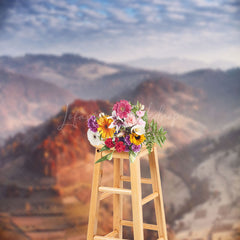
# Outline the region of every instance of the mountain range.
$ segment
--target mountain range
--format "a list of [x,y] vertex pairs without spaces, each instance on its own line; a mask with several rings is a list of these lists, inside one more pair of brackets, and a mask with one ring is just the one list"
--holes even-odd
[[[0,96],[1,102],[0,115],[2,122],[1,136],[5,136],[0,151],[0,236],[15,236],[11,239],[35,239],[39,238],[79,240],[85,239],[89,206],[94,150],[89,144],[86,137],[87,119],[93,113],[97,114],[102,111],[108,114],[114,101],[124,98],[134,102],[141,101],[149,113],[149,118],[155,120],[168,131],[167,141],[163,148],[158,150],[164,195],[164,200],[169,230],[169,239],[174,239],[174,232],[177,239],[200,239],[206,236],[213,238],[216,231],[229,227],[229,234],[235,231],[234,224],[240,220],[239,205],[239,136],[239,104],[240,69],[236,68],[225,71],[220,70],[204,69],[181,74],[173,74],[134,68],[123,65],[110,64],[76,55],[65,54],[61,56],[47,55],[28,55],[21,57],[0,57]],[[100,216],[100,233],[104,234],[112,228],[112,203],[110,197],[102,205]],[[112,163],[107,161],[104,168],[104,184],[111,184]],[[152,211],[154,205],[148,204],[143,212],[147,221],[153,221]],[[124,200],[124,215],[129,217],[130,207],[130,200]],[[147,161],[142,160],[142,174],[149,177]],[[131,230],[124,229],[124,235],[131,239]],[[156,239],[152,233],[146,232],[148,240]],[[151,189],[146,187],[142,194],[146,195]],[[125,171],[129,167],[126,162]]]
[[127,65],[138,68],[145,69],[149,70],[162,71],[174,74],[178,73],[179,74],[201,69],[208,69],[206,68],[214,69],[229,70],[227,69],[234,68],[238,67],[240,66],[232,62],[226,61],[217,61],[210,63],[205,63],[207,62],[197,60],[181,58],[172,57],[168,58],[153,58],[147,57],[149,58],[142,58],[126,62]]
[[[41,79],[54,84],[71,92],[82,99],[108,99],[116,95],[116,91],[120,92],[124,90],[126,86],[132,89],[141,81],[145,80],[150,74],[154,74],[153,72],[140,70],[114,64],[108,64],[98,60],[86,58],[79,55],[69,54],[64,54],[60,56],[52,55],[33,55],[29,54],[22,57],[0,57],[0,66],[15,72],[32,78],[36,78],[36,76]],[[105,87],[109,94],[107,95],[100,90]]]
[[[238,93],[240,88],[239,73],[239,68],[233,69],[227,71],[206,69],[194,71],[184,74],[170,74],[161,72],[137,69],[122,65],[110,64],[97,60],[83,57],[79,55],[68,54],[64,54],[60,56],[52,55],[36,55],[28,54],[21,57],[0,57],[0,80],[6,84],[11,84],[3,80],[15,75],[12,79],[22,79],[17,82],[24,81],[33,83],[35,84],[14,84],[8,94],[2,93],[0,97],[6,100],[4,104],[9,107],[2,107],[3,123],[6,127],[6,132],[1,131],[1,137],[4,138],[10,134],[15,132],[21,130],[20,126],[15,128],[15,124],[22,125],[22,129],[26,126],[31,125],[30,121],[37,123],[51,116],[51,110],[47,108],[56,103],[56,99],[52,99],[54,95],[60,99],[57,106],[65,105],[75,98],[86,99],[118,99],[122,97],[133,98],[144,94],[144,101],[148,94],[151,100],[151,90],[146,86],[148,81],[157,81],[155,83],[157,99],[153,97],[151,102],[156,104],[159,100],[162,104],[166,101],[165,108],[169,107],[170,101],[163,99],[172,97],[171,101],[176,102],[175,110],[182,115],[189,117],[212,128],[217,128],[233,119],[238,118],[240,114],[238,104],[240,96]],[[43,99],[36,98],[32,95],[28,102],[32,104],[29,108],[25,107],[21,114],[15,108],[16,104],[9,103],[15,99],[18,101],[25,98],[24,96],[14,95],[14,93],[39,89],[37,82],[47,85],[45,88],[50,90],[41,95]],[[179,88],[178,96],[182,99],[178,101],[176,96],[170,94],[170,88]],[[189,98],[195,98],[195,103],[191,102],[192,107],[186,107]],[[19,113],[18,117],[22,116],[22,122],[13,120],[17,118],[15,112]],[[188,93],[184,95],[185,101],[181,96],[181,91],[187,91]],[[38,103],[38,111],[34,110],[34,102]],[[45,106],[48,101],[48,106],[44,109],[39,105]],[[28,104],[23,99],[22,104]],[[56,87],[55,93],[51,91]],[[204,117],[206,112],[208,112],[208,116]],[[52,84],[48,89],[47,84]],[[150,105],[149,100],[145,104]],[[52,97],[48,96],[52,93]],[[147,90],[142,90],[146,87]]]

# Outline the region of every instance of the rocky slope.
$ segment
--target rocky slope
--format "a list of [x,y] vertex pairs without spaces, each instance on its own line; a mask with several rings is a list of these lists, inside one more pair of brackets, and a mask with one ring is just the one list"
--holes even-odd
[[[210,136],[205,139],[199,140],[175,152],[169,154],[166,161],[166,177],[164,181],[169,181],[164,183],[165,189],[164,191],[166,196],[165,200],[171,205],[167,212],[170,221],[173,221],[174,228],[177,233],[178,239],[184,239],[192,233],[197,234],[192,238],[203,238],[212,234],[214,229],[218,229],[218,232],[224,231],[226,225],[229,225],[227,236],[230,237],[234,232],[234,227],[236,223],[240,222],[239,202],[240,196],[239,194],[240,190],[239,185],[240,179],[239,175],[240,169],[240,129],[239,124],[231,130],[226,131],[222,135],[215,137]],[[174,173],[174,178],[179,177],[181,183],[175,183],[172,176]],[[174,191],[170,193],[172,188]]]

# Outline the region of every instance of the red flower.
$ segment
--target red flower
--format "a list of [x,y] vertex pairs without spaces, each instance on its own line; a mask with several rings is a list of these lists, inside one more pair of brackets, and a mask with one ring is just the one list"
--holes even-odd
[[123,142],[121,141],[117,142],[116,141],[115,148],[118,153],[119,152],[123,152],[125,150],[125,146]]
[[112,138],[107,138],[109,139],[105,140],[105,145],[109,148],[115,147],[114,146],[114,142],[113,144]]

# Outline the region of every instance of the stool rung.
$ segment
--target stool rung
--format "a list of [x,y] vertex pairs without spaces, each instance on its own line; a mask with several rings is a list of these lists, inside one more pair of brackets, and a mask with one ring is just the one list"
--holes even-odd
[[113,237],[118,234],[118,231],[116,230],[113,231],[105,235],[104,237]]
[[102,200],[112,195],[112,193],[106,192],[105,192],[101,194],[99,198],[99,200]]
[[[149,178],[141,178],[141,183],[150,184],[152,184],[152,180]],[[129,176],[122,176],[119,178],[123,181],[127,182],[131,182],[131,180]]]
[[147,196],[143,199],[142,200],[142,205],[143,205],[149,202],[155,198],[159,196],[158,192],[155,192]]
[[[158,226],[156,225],[143,223],[143,228],[146,229],[156,231],[158,231]],[[133,227],[133,222],[131,221],[125,220],[121,220],[121,225],[124,226]]]
[[100,236],[94,236],[94,240],[126,240],[128,239],[116,238],[110,237]]
[[130,191],[132,190],[120,188],[106,187],[99,187],[99,191],[102,192],[116,194],[120,194],[131,195],[132,192]]

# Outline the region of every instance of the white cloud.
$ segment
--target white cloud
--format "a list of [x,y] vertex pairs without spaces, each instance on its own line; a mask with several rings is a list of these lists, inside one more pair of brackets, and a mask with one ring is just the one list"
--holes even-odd
[[[29,6],[19,6],[10,11],[4,27],[4,36],[0,37],[0,48],[6,52],[18,54],[24,53],[30,50],[34,52],[49,52],[53,53],[70,52],[78,53],[114,61],[147,56],[158,57],[177,56],[195,58],[218,58],[221,54],[229,60],[230,56],[226,54],[228,47],[237,51],[240,47],[239,40],[239,20],[234,14],[238,11],[237,6],[217,1],[198,0],[194,1],[166,0],[134,0],[130,1],[124,0],[109,1],[105,4],[89,0],[72,1],[71,5],[67,0],[36,0],[29,2]],[[236,59],[234,53],[231,58]],[[220,53],[216,54],[218,48]]]
[[194,2],[197,6],[202,7],[219,7],[221,4],[221,0],[214,0],[216,1],[212,0],[211,1],[207,0],[194,0]]
[[180,14],[172,13],[168,14],[169,17],[176,20],[185,20],[185,16]]
[[130,16],[122,10],[117,8],[116,8],[111,7],[106,10],[106,11],[111,14],[112,14],[113,18],[114,18],[120,21],[120,22],[129,23],[135,23],[136,21],[136,19],[131,16]]

